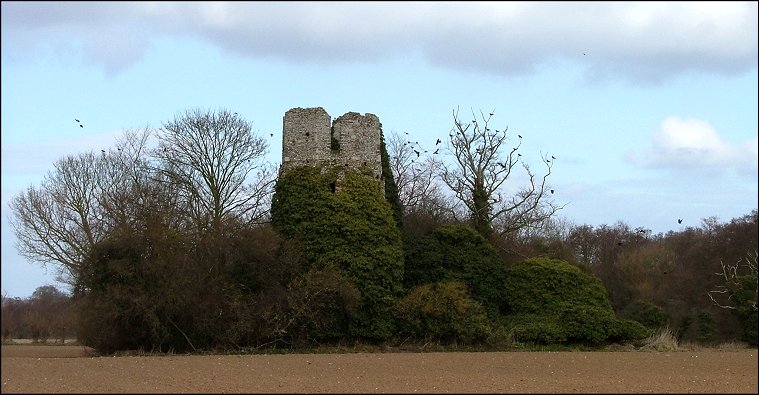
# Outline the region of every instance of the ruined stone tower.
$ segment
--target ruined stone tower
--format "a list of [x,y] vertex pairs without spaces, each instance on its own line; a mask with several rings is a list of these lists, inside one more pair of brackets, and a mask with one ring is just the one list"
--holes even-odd
[[346,169],[357,169],[363,165],[368,166],[376,179],[380,179],[382,170],[381,163],[381,123],[376,115],[367,113],[363,116],[355,112],[349,112],[332,121],[328,113],[321,107],[314,108],[294,108],[287,111],[283,118],[283,144],[282,171],[299,166],[317,166],[326,165],[332,167],[339,166]]

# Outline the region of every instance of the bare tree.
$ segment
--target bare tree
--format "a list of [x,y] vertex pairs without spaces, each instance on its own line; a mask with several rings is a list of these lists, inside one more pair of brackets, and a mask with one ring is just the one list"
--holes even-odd
[[455,210],[445,197],[437,179],[436,175],[442,163],[436,156],[438,148],[433,155],[423,150],[418,144],[394,132],[390,136],[388,143],[388,148],[390,160],[390,168],[394,175],[400,200],[406,213],[414,213],[423,212],[434,217],[439,217],[453,214]]
[[276,173],[271,166],[265,164],[262,160],[268,148],[268,143],[262,138],[253,134],[251,123],[226,110],[208,111],[194,109],[175,116],[174,120],[164,124],[158,137],[159,145],[152,155],[159,160],[159,172],[170,182],[177,186],[181,202],[188,210],[190,216],[200,231],[208,227],[218,230],[228,215],[237,219],[246,218],[249,222],[260,220],[265,211],[260,208],[270,194]]
[[[491,129],[490,123],[493,113],[485,114],[480,111],[479,122],[476,114],[472,110],[472,122],[462,121],[457,110],[453,112],[454,124],[447,147],[454,160],[453,165],[444,167],[441,174],[442,179],[460,201],[466,206],[474,226],[484,237],[491,237],[495,227],[499,235],[514,232],[523,228],[540,224],[561,208],[551,202],[548,195],[551,191],[547,184],[547,180],[551,173],[554,158],[547,155],[541,155],[541,160],[545,167],[545,174],[541,177],[536,176],[527,163],[522,160],[519,152],[522,138],[519,134],[517,143],[510,149],[505,146],[510,139],[507,127],[501,130]],[[512,176],[516,166],[521,165],[528,177],[527,185],[510,197],[505,196],[504,186]]]
[[[759,310],[757,304],[757,295],[759,295],[759,288],[757,278],[757,263],[759,255],[756,250],[746,255],[748,256],[743,260],[743,266],[740,261],[734,265],[726,265],[721,261],[722,272],[716,274],[723,278],[723,285],[718,285],[716,290],[709,291],[708,294],[712,302],[720,308],[735,310],[747,307],[739,305],[744,302],[754,311]],[[753,286],[753,293],[746,289],[741,281],[741,277],[749,279]],[[741,267],[745,268],[745,274],[738,274]],[[721,302],[716,299],[723,299]]]
[[[133,227],[140,216],[158,208],[154,197],[161,196],[168,200],[175,195],[163,185],[153,183],[149,176],[149,166],[144,156],[151,131],[147,127],[139,130],[127,130],[118,141],[115,149],[103,150],[99,153],[89,152],[65,157],[55,162],[53,170],[48,173],[39,187],[30,186],[11,201],[10,206],[12,213],[11,223],[17,238],[17,248],[20,254],[29,260],[43,265],[52,264],[56,266],[59,281],[74,286],[83,268],[83,263],[94,245],[101,241],[116,228]],[[173,206],[165,203],[164,208]]]
[[104,212],[97,202],[98,179],[102,174],[99,170],[104,164],[94,153],[90,152],[74,156],[68,156],[55,162],[53,171],[48,173],[39,188],[31,186],[11,200],[10,205],[12,213],[11,224],[17,238],[17,248],[20,254],[29,260],[39,262],[44,266],[50,263],[58,265],[58,280],[73,285],[84,259],[94,244],[101,240],[108,233],[103,218]]

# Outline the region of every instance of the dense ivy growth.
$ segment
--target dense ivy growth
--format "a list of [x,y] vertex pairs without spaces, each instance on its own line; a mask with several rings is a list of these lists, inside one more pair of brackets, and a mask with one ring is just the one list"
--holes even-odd
[[389,155],[388,155],[384,138],[384,134],[380,134],[382,178],[384,186],[386,200],[390,203],[393,213],[393,217],[398,226],[399,230],[403,228],[403,223],[404,209],[400,199],[398,188],[392,172],[390,168]]
[[374,179],[366,170],[356,170],[322,169],[312,167],[298,167],[290,170],[281,175],[277,183],[272,204],[272,223],[285,238],[294,240],[301,246],[307,266],[311,269],[319,270],[330,267],[341,270],[355,285],[361,294],[361,305],[351,317],[349,328],[351,336],[379,340],[390,338],[395,329],[392,309],[396,298],[402,295],[403,250],[400,232],[394,220],[391,207],[381,192],[378,180]]

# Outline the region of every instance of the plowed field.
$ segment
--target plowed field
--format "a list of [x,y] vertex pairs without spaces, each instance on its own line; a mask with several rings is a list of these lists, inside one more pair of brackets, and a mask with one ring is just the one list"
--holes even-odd
[[688,393],[757,393],[757,350],[652,352],[648,351],[598,352],[457,352],[435,353],[374,353],[251,355],[240,356],[224,355],[192,356],[188,355],[101,357],[94,356],[81,346],[52,346],[2,345],[2,393],[22,392],[51,393],[420,393]]

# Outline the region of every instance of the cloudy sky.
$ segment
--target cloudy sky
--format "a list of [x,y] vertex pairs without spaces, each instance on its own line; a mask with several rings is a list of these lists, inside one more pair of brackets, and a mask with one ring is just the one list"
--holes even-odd
[[541,153],[557,156],[549,183],[556,191],[554,202],[567,206],[558,214],[574,224],[611,225],[619,221],[659,233],[700,226],[703,218],[715,217],[723,223],[757,209],[757,2],[649,2],[545,2],[355,2],[191,2],[2,2],[2,291],[9,296],[27,297],[39,286],[54,283],[54,270],[17,256],[7,203],[28,185],[38,185],[55,160],[66,155],[111,148],[123,130],[158,126],[189,108],[228,109],[253,122],[255,132],[271,138],[270,161],[281,161],[282,116],[293,107],[323,107],[334,118],[350,111],[377,114],[386,134],[407,132],[422,144],[432,144],[453,129],[452,110],[494,112],[491,123],[523,136],[522,154],[536,167]]

